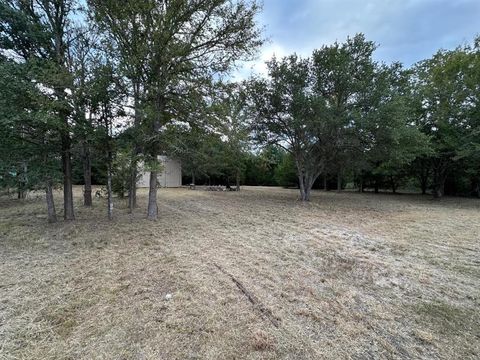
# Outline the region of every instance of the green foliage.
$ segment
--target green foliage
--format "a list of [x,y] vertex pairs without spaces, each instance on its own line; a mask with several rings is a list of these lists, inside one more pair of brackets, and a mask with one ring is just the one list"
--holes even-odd
[[297,172],[294,159],[293,159],[292,155],[287,153],[283,157],[281,161],[275,169],[274,177],[278,185],[284,187],[290,187],[297,186],[298,182]]
[[274,186],[279,185],[275,177],[276,170],[286,155],[286,152],[280,147],[272,145],[267,145],[260,153],[256,154],[251,153],[247,154],[245,161],[245,184],[248,185]]
[[470,170],[470,175],[474,183],[478,183],[480,176],[478,165],[480,137],[479,111],[480,57],[480,51],[477,40],[473,46],[466,46],[448,51],[443,50],[438,52],[430,59],[420,62],[415,68],[415,95],[418,118],[417,122],[422,131],[430,137],[432,149],[432,153],[429,157],[432,168],[434,193],[437,197],[444,193],[444,185],[448,175],[452,173],[456,162],[469,159],[465,162]]

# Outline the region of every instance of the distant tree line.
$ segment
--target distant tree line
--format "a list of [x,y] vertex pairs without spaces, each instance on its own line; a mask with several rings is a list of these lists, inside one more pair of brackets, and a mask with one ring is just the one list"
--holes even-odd
[[371,187],[376,193],[383,189],[391,189],[394,193],[402,186],[416,184],[423,194],[430,190],[436,199],[446,194],[480,196],[479,152],[480,148],[480,37],[471,45],[465,45],[452,50],[441,50],[432,57],[405,70],[399,63],[388,65],[376,62],[371,58],[376,46],[359,34],[343,43],[338,43],[315,50],[310,58],[303,59],[294,54],[279,60],[274,58],[268,64],[268,77],[249,80],[249,106],[255,140],[262,144],[274,144],[284,149],[290,156],[295,166],[302,200],[308,200],[313,186],[319,177],[323,175],[325,184],[332,177],[336,177],[338,190],[348,181],[354,183],[360,191]]
[[[281,59],[273,58],[268,64],[268,76],[249,79],[236,87],[241,94],[241,105],[237,102],[242,126],[235,139],[242,139],[244,145],[228,151],[231,142],[221,132],[209,131],[200,136],[190,131],[185,132],[186,140],[191,135],[194,142],[185,142],[185,151],[178,156],[183,159],[185,181],[225,184],[239,173],[242,183],[249,185],[284,186],[297,186],[300,190],[301,199],[309,201],[311,188],[342,190],[347,185],[360,191],[389,191],[396,193],[400,189],[430,193],[437,198],[447,195],[480,196],[480,117],[479,112],[480,66],[480,39],[476,39],[472,45],[461,46],[453,50],[440,50],[430,59],[422,61],[407,69],[397,62],[389,65],[372,60],[376,45],[359,34],[343,43],[338,43],[315,50],[311,57],[303,59],[294,54]],[[237,164],[233,172],[228,164]]]
[[30,190],[44,190],[49,222],[58,221],[53,192],[56,187],[63,190],[63,218],[72,221],[75,217],[72,185],[83,184],[83,206],[92,206],[92,184],[100,183],[106,186],[108,218],[113,218],[113,194],[125,197],[130,211],[136,208],[136,186],[141,162],[150,173],[147,218],[157,219],[157,175],[162,170],[157,156],[164,154],[181,159],[186,183],[231,185],[240,190],[240,184],[299,187],[301,200],[309,201],[312,188],[341,189],[347,185],[358,190],[394,191],[408,187],[439,198],[445,194],[480,196],[480,39],[452,50],[440,50],[431,58],[405,69],[399,63],[385,64],[372,60],[376,45],[359,34],[343,42],[321,47],[306,59],[293,55],[269,61],[267,77],[254,77],[239,83],[228,83],[228,75],[237,61],[252,59],[263,42],[260,29],[255,20],[260,8],[256,0],[87,0],[0,0],[0,188],[22,198]]

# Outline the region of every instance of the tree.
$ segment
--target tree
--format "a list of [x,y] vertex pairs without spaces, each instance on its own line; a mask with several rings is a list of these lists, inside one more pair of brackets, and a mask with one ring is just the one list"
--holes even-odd
[[61,152],[63,176],[64,210],[64,220],[74,220],[72,181],[71,149],[72,145],[71,134],[72,108],[69,100],[73,85],[72,76],[68,68],[68,56],[74,25],[71,18],[78,4],[73,0],[34,0],[30,1],[14,0],[5,0],[0,3],[0,47],[3,52],[8,54],[16,61],[32,65],[31,79],[45,89],[52,92],[50,110],[55,113],[58,121],[50,122],[51,128],[59,133],[61,141]]
[[[145,98],[145,111],[142,121],[142,126],[149,135],[145,141],[144,151],[152,163],[156,160],[161,150],[161,132],[167,124],[177,117],[182,108],[187,107],[192,90],[199,87],[199,82],[203,82],[214,74],[227,71],[235,61],[248,58],[253,54],[262,42],[259,38],[259,30],[255,23],[255,16],[259,9],[255,1],[240,0],[236,1],[222,0],[182,0],[166,1],[154,0],[130,1],[121,4],[116,1],[97,1],[93,0],[89,2],[95,12],[97,21],[105,24],[104,29],[112,31],[127,18],[131,19],[122,30],[135,28],[134,24],[139,21],[142,46],[149,50],[144,55],[141,72]],[[147,214],[147,218],[151,220],[157,219],[157,171],[152,171],[150,175],[150,183]]]
[[361,105],[360,101],[368,88],[373,84],[375,70],[378,65],[372,60],[372,55],[376,47],[375,43],[366,40],[363,34],[357,34],[352,38],[348,37],[344,43],[336,42],[332,45],[314,51],[312,57],[313,85],[315,93],[325,101],[324,115],[322,121],[318,123],[318,135],[321,139],[326,172],[337,175],[337,190],[341,190],[342,175],[355,153],[361,149],[359,138],[354,129],[359,126],[357,115]]
[[309,202],[312,185],[323,170],[324,162],[321,146],[321,140],[318,136],[319,123],[323,118],[324,105],[312,91],[311,62],[307,59],[302,59],[294,54],[279,61],[274,58],[268,63],[269,79],[254,79],[249,84],[250,110],[254,117],[253,122],[253,128],[257,142],[265,144],[274,144],[283,148],[293,156],[297,170],[300,192],[300,200]]
[[427,155],[429,151],[428,137],[421,133],[416,125],[411,105],[411,94],[410,72],[406,71],[397,63],[390,66],[383,65],[376,67],[372,81],[366,88],[360,102],[363,111],[359,113],[359,129],[364,149],[363,154],[367,162],[363,172],[370,172],[374,179],[375,193],[379,191],[380,185],[385,179],[395,194],[401,178],[405,176],[407,167],[417,158]]
[[276,181],[280,186],[287,187],[296,186],[298,181],[296,169],[294,159],[290,153],[287,153],[283,156],[281,161],[275,169],[274,176]]
[[51,110],[51,103],[50,94],[43,93],[31,77],[31,63],[19,63],[8,58],[0,57],[0,180],[0,187],[13,187],[17,189],[19,199],[23,198],[26,191],[44,189],[46,196],[48,222],[57,222],[53,193],[53,187],[57,184],[59,176],[57,169],[59,168],[59,150],[60,140],[57,132],[50,129],[57,124],[58,120],[55,112]]
[[92,79],[92,73],[95,60],[98,56],[99,46],[91,30],[84,26],[75,29],[76,33],[71,42],[69,57],[69,67],[73,75],[72,99],[73,109],[73,116],[75,124],[73,130],[75,139],[79,146],[80,150],[83,172],[84,190],[83,194],[84,202],[84,206],[92,206],[92,156],[91,151],[94,134],[94,124],[92,123],[91,112],[90,85],[96,79]]
[[461,47],[450,51],[442,50],[438,52],[430,59],[421,62],[415,66],[415,93],[419,111],[418,122],[423,132],[429,136],[431,140],[433,154],[429,158],[433,175],[433,194],[435,198],[443,197],[446,178],[449,172],[458,161],[472,156],[472,160],[477,156],[479,139],[478,134],[478,96],[480,83],[479,78],[479,50],[478,39],[473,47],[469,46]]
[[[250,185],[270,186],[281,185],[277,180],[276,173],[277,169],[283,161],[286,154],[285,150],[275,145],[266,145],[259,153],[251,152],[247,153],[245,164],[246,167],[245,172],[245,184]],[[295,178],[293,184],[297,182],[295,168],[293,167]]]
[[246,112],[246,94],[239,84],[229,84],[224,87],[219,95],[214,106],[218,124],[218,131],[222,136],[222,140],[224,144],[224,156],[223,163],[228,176],[232,174],[235,179],[236,191],[240,191],[240,182],[245,170],[245,163],[246,153],[248,149],[248,143],[250,132],[250,126]]
[[114,70],[109,62],[100,58],[93,71],[94,75],[94,80],[91,86],[91,109],[94,118],[98,123],[99,136],[97,144],[104,154],[104,159],[107,165],[107,214],[110,221],[113,217],[113,205],[112,182],[114,151],[113,131],[115,124],[115,119],[119,119],[123,114],[123,110],[116,105],[121,103],[120,96],[120,92],[116,86],[119,81],[115,79]]

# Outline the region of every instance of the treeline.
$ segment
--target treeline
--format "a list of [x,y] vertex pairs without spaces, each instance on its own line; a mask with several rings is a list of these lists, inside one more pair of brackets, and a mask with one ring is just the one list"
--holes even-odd
[[237,122],[228,132],[210,133],[217,140],[212,142],[206,134],[198,136],[188,131],[185,136],[194,136],[182,155],[186,179],[192,172],[191,181],[228,183],[232,177],[249,185],[268,185],[299,186],[302,200],[309,200],[311,188],[341,189],[348,185],[361,191],[368,190],[378,192],[383,190],[396,192],[400,189],[430,193],[437,198],[447,195],[480,196],[480,37],[471,45],[460,46],[453,50],[440,50],[432,57],[405,69],[399,62],[389,65],[372,60],[376,45],[360,34],[343,42],[316,49],[310,58],[301,58],[295,54],[268,62],[268,77],[250,79],[237,86],[237,100],[236,111],[220,118],[224,123]]
[[479,114],[480,58],[480,41],[448,51],[442,49],[430,59],[420,62],[407,70],[397,63],[388,65],[376,62],[371,58],[376,46],[360,34],[342,43],[338,43],[315,50],[310,58],[303,59],[295,55],[268,62],[269,76],[265,79],[254,79],[249,82],[250,106],[253,116],[253,129],[257,141],[280,146],[291,155],[295,162],[302,199],[309,200],[311,187],[320,175],[337,177],[340,188],[345,178],[355,181],[360,189],[371,187],[377,192],[382,188],[388,187],[395,191],[410,178],[416,178],[423,193],[429,190],[439,199],[447,189],[450,193],[479,194],[479,171],[480,119]]
[[376,45],[360,35],[316,50],[307,59],[294,55],[268,61],[268,75],[233,84],[225,81],[237,61],[251,59],[262,44],[261,31],[255,20],[260,8],[255,0],[126,0],[121,2],[112,0],[0,0],[0,188],[15,190],[20,198],[29,190],[45,190],[49,222],[57,221],[53,190],[57,186],[63,189],[63,216],[67,221],[75,219],[72,186],[76,181],[84,184],[83,205],[92,206],[92,181],[105,183],[107,190],[107,215],[113,217],[113,191],[127,198],[130,212],[136,208],[136,186],[140,163],[150,173],[147,218],[157,219],[157,176],[161,168],[157,156],[164,154],[181,159],[186,181],[196,183],[240,184],[298,186],[302,200],[309,200],[312,187],[344,188],[347,183],[363,191],[415,187],[438,198],[445,194],[480,195],[480,39],[452,50],[441,50],[431,58],[406,69],[399,63],[385,64],[372,60]]
[[218,80],[233,68],[235,61],[250,60],[263,41],[255,19],[260,7],[255,0],[171,0],[86,0],[0,0],[0,187],[16,190],[21,198],[29,190],[45,189],[49,222],[57,221],[53,190],[57,185],[63,188],[63,216],[65,220],[74,220],[72,155],[81,160],[84,186],[84,206],[92,206],[92,164],[104,164],[93,168],[101,169],[104,173],[95,177],[105,179],[107,187],[107,210],[109,219],[113,216],[112,192],[114,186],[122,187],[125,177],[130,212],[136,207],[136,183],[140,161],[151,172],[147,214],[149,219],[157,219],[157,174],[161,170],[157,157],[171,148],[165,135],[176,122],[202,128],[205,109],[214,107],[211,100],[215,94]]

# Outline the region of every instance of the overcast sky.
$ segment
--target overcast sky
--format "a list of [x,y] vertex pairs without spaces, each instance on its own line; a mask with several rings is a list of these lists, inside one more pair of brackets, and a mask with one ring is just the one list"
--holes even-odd
[[313,49],[318,48],[325,44],[330,44],[336,40],[344,41],[347,36],[360,32],[364,33],[368,39],[377,43],[379,47],[375,54],[375,59],[387,62],[399,61],[408,66],[418,61],[429,57],[441,48],[450,49],[467,42],[471,43],[474,37],[480,33],[480,0],[264,0],[264,9],[259,18],[260,23],[265,26],[265,34],[270,40],[262,49],[257,61],[245,65],[239,72],[238,78],[247,77],[252,71],[263,72],[265,68],[264,62],[275,54],[278,58],[295,52],[304,56],[310,55]]

